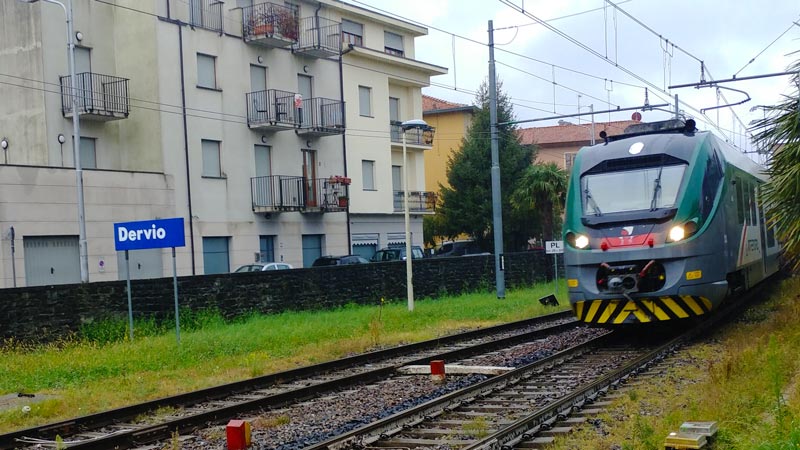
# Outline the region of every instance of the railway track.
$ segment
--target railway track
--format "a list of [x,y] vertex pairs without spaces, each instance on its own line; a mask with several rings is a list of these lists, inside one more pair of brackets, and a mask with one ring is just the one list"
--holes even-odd
[[[79,449],[130,448],[169,438],[173,432],[184,433],[216,423],[222,423],[241,414],[291,404],[342,388],[388,378],[402,365],[427,364],[431,359],[457,360],[574,329],[577,323],[568,311],[528,320],[458,334],[418,343],[358,355],[342,359],[197,391],[41,426],[0,435],[0,450],[34,447],[54,448],[59,445]],[[55,443],[57,435],[61,443]]]
[[633,335],[617,330],[509,372],[473,385],[352,431],[304,448],[304,450],[351,450],[369,448],[401,449],[502,450],[539,448],[553,439],[539,436],[567,420],[571,414],[585,408],[638,373],[648,373],[652,367],[687,342],[724,324],[742,310],[758,293],[750,292],[720,310],[710,320],[695,325],[676,336]]
[[369,447],[414,449],[421,448],[482,449],[510,448],[524,441],[535,441],[537,433],[548,429],[568,416],[570,412],[592,402],[622,380],[658,361],[674,349],[684,338],[680,337],[653,345],[630,345],[618,331],[592,340],[531,364],[492,378],[348,433],[306,448],[306,450],[339,450]]

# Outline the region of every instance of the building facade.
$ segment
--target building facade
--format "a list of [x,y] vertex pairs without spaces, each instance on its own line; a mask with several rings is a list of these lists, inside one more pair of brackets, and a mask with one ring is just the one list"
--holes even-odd
[[438,192],[438,185],[448,186],[447,177],[447,163],[450,157],[461,148],[462,142],[466,136],[474,115],[477,111],[477,107],[463,104],[455,103],[429,96],[423,94],[423,119],[437,130],[436,138],[430,152],[425,153],[425,169],[426,185],[433,191]]
[[[395,212],[388,184],[399,149],[392,142],[388,96],[395,95],[406,109],[400,118],[421,114],[420,88],[445,69],[413,61],[413,39],[427,30],[335,0],[270,3],[246,1],[178,0],[118,1],[114,4],[74,0],[75,80],[69,76],[63,10],[49,3],[0,2],[0,99],[0,134],[8,144],[0,157],[0,287],[79,282],[78,249],[77,172],[74,168],[72,114],[77,110],[80,120],[80,150],[90,282],[125,278],[124,258],[114,250],[113,223],[183,216],[187,246],[176,250],[179,275],[225,272],[252,261],[286,261],[298,267],[308,266],[321,254],[348,254],[357,233],[385,233],[403,226],[403,216]],[[171,275],[171,251],[158,249],[130,252],[131,278]],[[362,160],[374,160],[376,190],[363,189]],[[362,86],[373,89],[371,116],[359,114]],[[417,154],[409,175],[423,174],[422,146],[409,152]],[[362,24],[363,42],[352,42],[353,32],[343,25]],[[385,227],[368,229],[372,217],[384,218]],[[409,185],[424,192],[424,180]]]

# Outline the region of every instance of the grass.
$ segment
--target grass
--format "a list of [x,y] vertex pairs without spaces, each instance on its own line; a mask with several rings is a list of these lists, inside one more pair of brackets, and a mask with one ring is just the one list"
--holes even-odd
[[747,313],[735,327],[731,327],[704,341],[686,348],[678,355],[669,359],[672,364],[665,377],[647,379],[621,396],[599,416],[599,420],[556,442],[552,450],[593,449],[652,450],[664,448],[664,441],[668,433],[677,430],[683,421],[717,421],[719,428],[718,437],[711,449],[742,450],[779,450],[800,449],[800,360],[797,356],[800,345],[800,277],[784,281],[771,300]]
[[[0,433],[56,421],[184,392],[330,360],[376,348],[429,339],[463,330],[533,317],[557,310],[539,304],[538,299],[552,292],[552,283],[507,292],[506,300],[497,300],[493,291],[416,302],[414,313],[409,313],[404,302],[387,302],[379,298],[370,306],[349,305],[332,311],[290,312],[268,316],[254,315],[228,324],[214,311],[181,316],[181,344],[177,345],[172,322],[140,321],[135,324],[135,339],[128,341],[125,320],[99,322],[83,330],[83,338],[32,348],[16,345],[8,345],[0,349],[0,395],[22,392],[54,395],[58,398],[30,404],[31,412],[24,413],[18,408],[0,413]],[[562,296],[560,309],[567,309],[563,284],[559,290]]]

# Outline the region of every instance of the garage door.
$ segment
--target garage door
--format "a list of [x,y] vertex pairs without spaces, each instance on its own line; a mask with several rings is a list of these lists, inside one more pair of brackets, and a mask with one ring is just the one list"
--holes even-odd
[[[129,251],[130,271],[130,275],[131,279],[159,278],[164,277],[163,269],[162,248],[155,249],[135,250]],[[119,268],[118,279],[126,279],[126,263],[124,251],[117,252],[118,268]]]
[[77,283],[81,282],[80,275],[80,263],[79,240],[77,236],[23,236],[26,284],[28,286]]

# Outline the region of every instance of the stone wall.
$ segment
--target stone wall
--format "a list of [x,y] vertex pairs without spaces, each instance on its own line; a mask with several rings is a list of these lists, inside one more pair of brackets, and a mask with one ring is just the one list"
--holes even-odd
[[[327,309],[349,303],[376,304],[383,298],[388,301],[406,299],[406,267],[403,261],[266,272],[188,276],[178,277],[179,303],[181,307],[193,309],[216,308],[226,317],[230,318],[255,311],[268,314],[291,310]],[[95,283],[0,289],[0,339],[13,339],[19,341],[47,341],[68,335],[78,329],[82,323],[109,317],[127,318],[126,281],[96,282]],[[493,290],[495,283],[493,255],[413,260],[415,298],[420,299],[480,290]],[[173,278],[132,280],[131,285],[134,318],[170,316],[174,310]],[[505,279],[507,288],[526,286],[552,277],[554,259],[541,251],[505,254]]]

